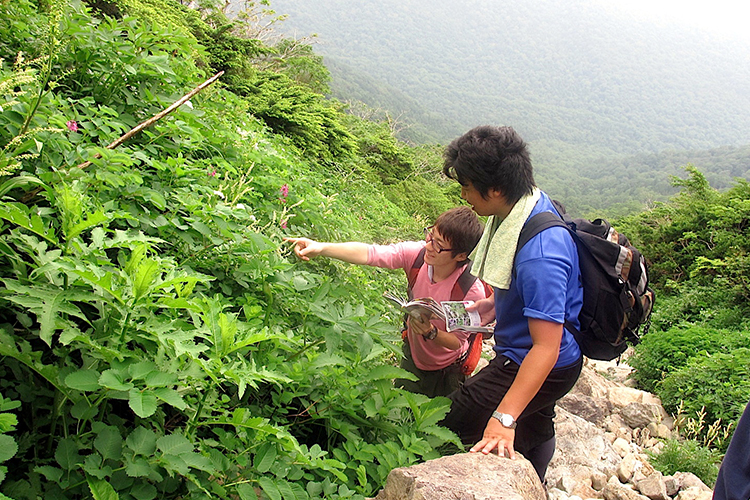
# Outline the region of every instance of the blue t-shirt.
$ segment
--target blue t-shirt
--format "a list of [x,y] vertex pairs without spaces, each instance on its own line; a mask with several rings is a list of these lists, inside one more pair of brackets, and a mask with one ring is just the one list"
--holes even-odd
[[[583,291],[576,245],[568,230],[562,227],[551,227],[534,236],[516,254],[514,274],[508,290],[495,289],[495,303],[497,323],[495,330],[495,349],[498,354],[506,356],[520,365],[532,346],[532,341],[528,326],[528,319],[533,318],[563,324],[568,320],[577,328],[581,326],[578,319],[583,299]],[[567,366],[577,361],[581,355],[579,347],[571,333],[564,327],[559,356],[554,368]],[[544,192],[532,211],[529,218],[542,211],[557,213],[549,197]]]

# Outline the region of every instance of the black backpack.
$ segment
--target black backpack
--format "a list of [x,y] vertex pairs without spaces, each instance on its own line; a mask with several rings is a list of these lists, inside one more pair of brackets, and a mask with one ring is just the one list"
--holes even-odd
[[647,265],[642,254],[632,246],[626,237],[614,230],[606,220],[571,219],[559,202],[552,201],[561,216],[550,212],[541,212],[529,219],[521,231],[516,252],[535,235],[549,227],[558,226],[568,229],[576,242],[583,285],[583,305],[579,316],[580,332],[567,320],[564,326],[574,334],[583,354],[591,359],[611,360],[620,356],[630,344],[635,345],[640,341],[638,330],[645,323],[644,334],[648,331],[649,319],[655,298],[653,290],[648,287]]

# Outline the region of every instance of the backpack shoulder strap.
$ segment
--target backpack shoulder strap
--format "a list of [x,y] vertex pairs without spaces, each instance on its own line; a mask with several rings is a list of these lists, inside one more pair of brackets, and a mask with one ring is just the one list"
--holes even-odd
[[459,301],[464,299],[474,283],[478,278],[470,273],[471,267],[471,261],[467,260],[466,266],[454,285],[451,292],[451,300],[455,301]]
[[[467,259],[467,264],[464,270],[456,281],[451,291],[450,299],[456,301],[463,300],[473,285],[477,278],[470,273],[471,267],[471,261]],[[409,299],[413,299],[413,294],[412,290],[420,271],[424,264],[425,248],[422,248],[407,272],[407,277],[408,287],[407,291]]]
[[566,223],[558,215],[551,212],[544,211],[535,215],[528,220],[522,229],[520,233],[516,249],[516,253],[531,239],[542,231],[551,227],[555,227],[557,226],[569,229]]
[[414,298],[412,289],[414,284],[421,269],[424,263],[424,257],[426,250],[424,246],[417,255],[414,261],[411,266],[406,273],[407,275],[407,291],[408,299],[411,300]]
[[[529,240],[542,231],[551,227],[563,227],[571,231],[571,229],[566,222],[570,219],[562,205],[558,202],[553,200],[553,204],[561,215],[559,216],[551,212],[540,212],[529,219],[522,229],[516,249],[516,254]],[[564,326],[568,331],[578,333],[578,329],[566,318]]]

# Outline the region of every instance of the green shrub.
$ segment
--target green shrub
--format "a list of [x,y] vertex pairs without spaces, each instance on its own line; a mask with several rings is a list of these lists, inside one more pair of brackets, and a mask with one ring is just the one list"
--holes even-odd
[[422,214],[426,215],[429,221],[433,221],[444,211],[455,206],[449,198],[445,196],[441,188],[437,185],[420,177],[411,177],[392,185],[386,186],[385,192],[387,197],[395,204],[401,207],[409,214]]
[[682,404],[685,414],[695,414],[705,410],[705,421],[710,423],[720,419],[724,424],[736,421],[744,410],[744,406],[750,397],[750,348],[742,347],[737,349],[692,357],[682,368],[670,372],[657,387],[657,393],[668,411],[673,412]]
[[658,454],[648,453],[652,456],[651,464],[664,475],[672,475],[678,472],[690,472],[696,475],[709,487],[713,487],[717,477],[721,455],[718,451],[710,449],[693,440],[679,441],[671,439],[666,441],[664,448]]
[[[353,235],[393,237],[400,231],[417,232],[413,219],[392,203],[341,154],[337,165],[351,177],[336,176],[316,160],[341,145],[316,126],[314,107],[326,105],[319,95],[286,124],[310,125],[321,149],[303,157],[247,113],[251,104],[215,85],[115,150],[101,147],[202,81],[190,55],[199,52],[187,36],[126,17],[96,22],[79,2],[72,2],[52,38],[49,63],[25,76],[24,69],[0,68],[0,151],[5,173],[24,172],[0,184],[0,418],[1,422],[0,497],[24,498],[186,498],[361,498],[374,495],[391,469],[431,458],[456,436],[436,424],[448,410],[448,402],[394,390],[391,379],[405,374],[393,365],[400,337],[381,295],[396,279],[394,273],[331,264],[299,262],[280,241],[283,235],[317,233],[336,239]],[[24,37],[0,48],[34,50],[42,26],[57,25],[30,2],[0,2],[0,37]],[[292,104],[299,87],[283,88],[289,78],[269,79]],[[329,106],[330,117],[338,124],[337,107]],[[87,168],[74,167],[86,158],[93,160]],[[86,61],[85,72],[73,63]]]
[[632,376],[641,389],[651,392],[657,392],[657,388],[660,382],[669,374],[684,367],[693,356],[710,354],[722,352],[728,352],[741,346],[750,345],[750,331],[734,331],[689,324],[684,324],[662,332],[652,328],[651,332],[643,337],[641,343],[635,347],[633,355],[627,361],[635,370]]

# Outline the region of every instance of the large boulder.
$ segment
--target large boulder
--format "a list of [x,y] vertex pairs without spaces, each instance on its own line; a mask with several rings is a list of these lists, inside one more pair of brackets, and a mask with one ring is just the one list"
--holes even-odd
[[626,386],[629,369],[624,363],[594,362],[587,360],[577,385],[559,403],[556,409],[556,451],[546,473],[547,495],[531,464],[522,457],[511,460],[492,455],[468,453],[445,457],[410,467],[392,470],[385,486],[375,500],[502,500],[506,499],[543,500],[570,500],[593,499],[616,500],[711,500],[712,490],[693,474],[680,472],[672,476],[664,476],[653,468],[645,451],[656,452],[664,445],[656,437],[665,438],[672,435],[672,421],[654,395]]
[[393,469],[389,474],[385,488],[378,493],[374,500],[547,500],[546,493],[531,463],[518,454],[514,460],[502,458],[494,454],[465,453],[444,457],[409,467]]

